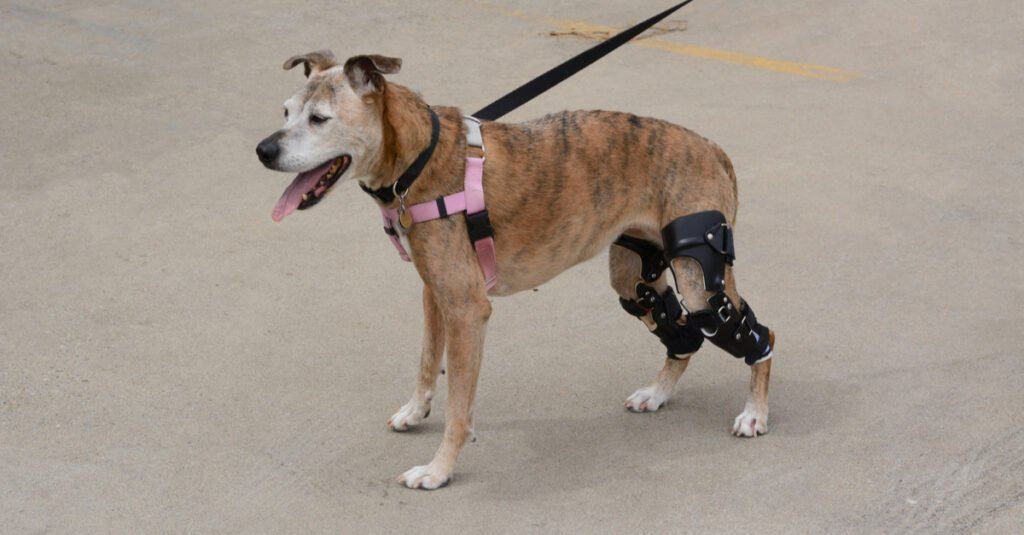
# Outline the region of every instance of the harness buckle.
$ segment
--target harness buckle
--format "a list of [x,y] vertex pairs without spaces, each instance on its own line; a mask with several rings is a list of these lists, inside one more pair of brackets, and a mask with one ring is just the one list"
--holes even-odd
[[474,243],[480,240],[493,237],[494,231],[489,218],[487,210],[485,209],[472,214],[466,214],[466,218],[467,226],[471,242]]

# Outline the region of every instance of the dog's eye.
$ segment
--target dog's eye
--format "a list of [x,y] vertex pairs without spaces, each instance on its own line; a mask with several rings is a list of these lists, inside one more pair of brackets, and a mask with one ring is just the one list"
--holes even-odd
[[320,115],[312,114],[309,118],[310,123],[316,125],[322,124],[328,120],[328,118]]

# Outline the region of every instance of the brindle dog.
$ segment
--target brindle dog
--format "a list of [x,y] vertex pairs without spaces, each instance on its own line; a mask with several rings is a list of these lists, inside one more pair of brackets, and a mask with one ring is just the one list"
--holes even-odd
[[[608,249],[617,236],[625,234],[661,245],[660,229],[680,216],[708,210],[721,211],[732,226],[737,212],[737,182],[730,160],[718,146],[693,132],[661,120],[605,111],[562,112],[520,124],[485,123],[482,130],[487,153],[484,175],[486,204],[496,237],[499,283],[488,291],[462,215],[415,224],[401,236],[424,283],[423,304],[426,326],[418,380],[410,401],[387,421],[394,431],[405,431],[427,417],[445,350],[448,358],[448,402],[443,440],[432,461],[404,472],[398,480],[409,488],[435,489],[448,484],[460,449],[472,434],[472,410],[491,304],[489,299],[535,288],[564,271]],[[308,79],[304,87],[285,102],[285,125],[257,148],[260,158],[269,169],[301,172],[274,209],[275,221],[324,197],[340,179],[356,179],[369,188],[390,187],[430,142],[431,126],[427,104],[411,90],[385,80],[383,75],[398,72],[401,60],[374,55],[353,57],[340,66],[328,50],[292,57],[283,68],[303,65]],[[467,150],[461,110],[450,107],[434,107],[442,126],[435,152],[405,200],[410,205],[462,190]],[[752,437],[767,432],[770,359],[752,366],[748,401],[732,427],[734,435]],[[665,403],[693,354],[667,360],[652,384],[632,394],[624,403],[632,412],[655,411]],[[690,313],[708,307],[701,266],[689,257],[671,261],[675,286]],[[637,299],[634,290],[642,269],[639,256],[622,247],[610,247],[611,286],[622,298]],[[726,268],[726,294],[735,302],[740,302],[732,269]],[[659,293],[668,287],[665,273],[653,284]],[[641,319],[653,330],[655,324],[649,315]]]

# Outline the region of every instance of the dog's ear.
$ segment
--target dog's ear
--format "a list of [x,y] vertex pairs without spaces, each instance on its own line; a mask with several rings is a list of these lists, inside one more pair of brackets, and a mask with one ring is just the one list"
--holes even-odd
[[329,50],[321,50],[291,57],[284,63],[283,68],[289,70],[300,64],[303,64],[305,75],[307,78],[312,74],[337,66],[337,61],[333,53]]
[[356,93],[362,96],[370,93],[382,91],[385,84],[383,74],[395,74],[400,71],[402,60],[398,58],[394,58],[377,55],[358,55],[350,58],[345,62],[344,71]]

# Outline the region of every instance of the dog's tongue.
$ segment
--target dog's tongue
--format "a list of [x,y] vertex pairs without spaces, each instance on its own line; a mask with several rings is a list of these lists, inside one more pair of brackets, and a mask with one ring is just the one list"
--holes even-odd
[[284,192],[275,206],[272,213],[272,218],[276,223],[293,212],[298,207],[302,200],[303,195],[311,191],[315,185],[329,170],[334,160],[333,159],[318,167],[308,171],[298,174],[293,181]]

